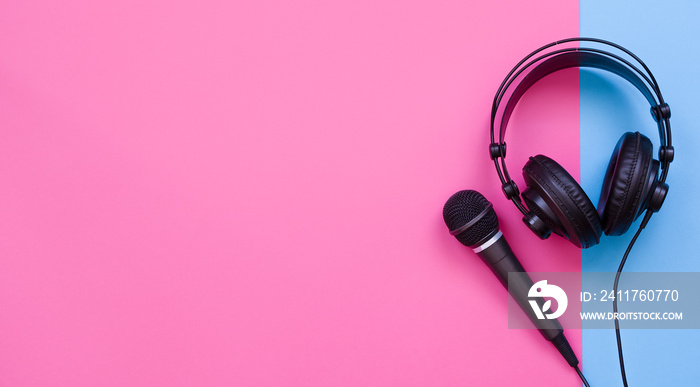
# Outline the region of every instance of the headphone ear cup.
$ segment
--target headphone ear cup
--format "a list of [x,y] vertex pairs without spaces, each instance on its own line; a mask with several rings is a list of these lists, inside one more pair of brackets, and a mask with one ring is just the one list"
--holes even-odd
[[632,133],[627,131],[619,140],[611,156],[604,179],[598,206],[598,210],[605,234],[614,236],[621,235],[626,232],[637,217],[643,212],[649,193],[657,183],[658,162],[653,159],[653,146],[650,139],[638,132]]
[[551,228],[553,232],[568,239],[575,245],[582,248],[587,248],[598,243],[602,233],[600,220],[595,208],[592,203],[578,183],[566,170],[553,160],[543,155],[538,155],[530,158],[523,168],[523,176],[528,187],[523,193],[523,198],[530,211],[537,215]]

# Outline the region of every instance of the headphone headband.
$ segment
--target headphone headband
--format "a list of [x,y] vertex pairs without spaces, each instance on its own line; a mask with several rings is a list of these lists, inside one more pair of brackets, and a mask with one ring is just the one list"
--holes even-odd
[[516,105],[525,92],[538,81],[550,74],[567,68],[578,67],[588,67],[601,69],[618,75],[625,79],[637,88],[644,96],[651,106],[657,106],[657,101],[651,91],[646,85],[643,80],[627,67],[616,61],[608,57],[593,52],[583,51],[571,51],[555,55],[545,60],[529,72],[516,87],[506,104],[500,124],[500,137],[502,139],[510,117]]
[[[629,82],[642,93],[651,106],[652,115],[658,126],[660,141],[659,157],[661,165],[661,184],[665,181],[670,163],[673,159],[673,148],[671,143],[670,108],[664,101],[655,78],[644,62],[630,51],[614,43],[594,38],[570,38],[545,45],[529,54],[515,66],[501,84],[494,98],[491,115],[490,133],[491,139],[489,150],[502,184],[503,191],[507,198],[513,202],[524,215],[528,213],[522,204],[517,185],[510,177],[505,162],[506,146],[504,140],[505,130],[516,105],[527,90],[539,80],[556,71],[574,67],[588,67],[600,69],[618,75]],[[530,60],[535,55],[555,45],[577,41],[588,41],[613,47],[627,54],[642,66],[644,72],[628,61],[610,52],[592,48],[568,48],[546,53]],[[508,99],[500,120],[498,142],[495,136],[495,122],[499,107],[510,86],[529,68],[536,64],[533,68],[522,77]]]

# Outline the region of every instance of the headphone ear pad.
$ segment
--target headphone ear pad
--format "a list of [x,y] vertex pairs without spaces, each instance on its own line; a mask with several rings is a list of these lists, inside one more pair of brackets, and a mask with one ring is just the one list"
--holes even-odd
[[523,169],[523,175],[528,188],[523,194],[523,198],[531,211],[545,217],[544,222],[553,228],[552,231],[568,239],[578,247],[585,248],[598,244],[602,233],[600,219],[593,204],[578,183],[566,170],[553,160],[543,155],[538,155],[530,158]]
[[632,133],[627,131],[619,140],[612,154],[605,176],[598,205],[598,210],[603,226],[603,230],[606,235],[621,235],[626,232],[634,221],[641,213],[646,201],[646,194],[656,181],[656,176],[649,175],[659,168],[653,168],[653,146],[651,140],[638,132]]

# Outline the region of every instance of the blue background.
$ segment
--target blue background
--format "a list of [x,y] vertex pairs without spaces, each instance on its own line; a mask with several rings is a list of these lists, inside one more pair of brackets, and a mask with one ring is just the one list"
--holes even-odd
[[[700,163],[700,133],[696,130],[697,102],[696,94],[700,87],[697,64],[700,49],[697,37],[700,33],[700,4],[689,1],[676,2],[580,0],[580,35],[598,37],[619,43],[634,52],[649,66],[660,85],[664,98],[672,108],[673,144],[677,153],[667,181],[670,187],[669,195],[661,211],[653,216],[647,228],[643,231],[628,260],[625,271],[651,272],[656,271],[700,272],[700,263],[696,254],[697,226],[700,210],[696,204],[698,189],[696,166]],[[638,130],[652,139],[656,150],[659,142],[655,124],[649,114],[649,106],[639,92],[622,79],[593,70],[581,70],[581,178],[583,187],[596,205],[598,200],[603,177],[611,152],[623,132]],[[700,335],[699,330],[623,330],[622,335],[628,383],[632,386],[698,386],[700,374],[696,356]],[[621,386],[614,330],[584,330],[583,335],[583,369],[592,386]],[[582,271],[615,271],[634,230],[630,229],[623,237],[603,237],[600,245],[582,252]]]

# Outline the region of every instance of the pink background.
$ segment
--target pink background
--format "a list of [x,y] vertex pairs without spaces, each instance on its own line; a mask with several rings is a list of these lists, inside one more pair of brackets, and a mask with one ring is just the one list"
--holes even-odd
[[[504,199],[486,153],[488,116],[493,92],[512,65],[536,45],[578,34],[578,2],[553,0],[536,2],[338,2],[318,1],[175,2],[165,1],[20,1],[0,4],[0,254],[0,384],[7,386],[145,386],[158,385],[283,386],[389,386],[540,385],[543,375],[564,385],[578,385],[576,375],[536,331],[507,330],[507,294],[479,260],[447,234],[441,218],[442,204],[456,189],[477,188],[493,201],[506,235],[528,271],[579,271],[580,252],[559,239],[541,243],[522,226],[517,212]],[[510,169],[521,183],[519,168],[530,154],[547,153],[573,171],[578,171],[578,74],[568,70],[539,83],[521,103],[508,136]],[[580,331],[566,333],[580,356]]]

